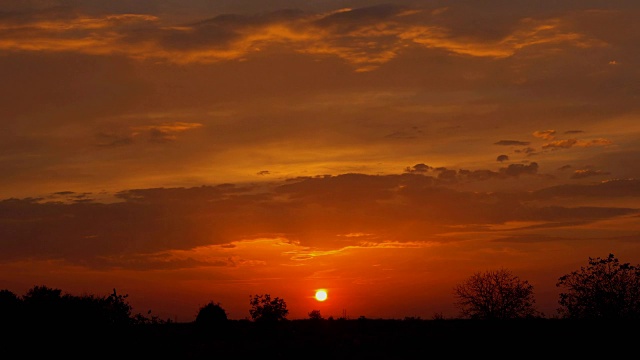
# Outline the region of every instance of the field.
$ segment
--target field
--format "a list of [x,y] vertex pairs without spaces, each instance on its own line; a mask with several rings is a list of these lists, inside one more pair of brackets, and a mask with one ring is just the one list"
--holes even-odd
[[193,323],[174,323],[137,325],[124,329],[67,329],[63,326],[52,326],[35,329],[19,329],[4,337],[6,343],[2,351],[16,355],[48,356],[60,355],[65,359],[75,358],[164,359],[243,359],[247,358],[308,359],[408,359],[483,357],[516,359],[552,356],[576,357],[615,356],[636,357],[640,336],[638,323],[591,322],[547,319],[508,321],[430,320],[339,319],[335,320],[292,320],[274,324],[261,324],[244,320],[232,320],[215,328],[204,329]]

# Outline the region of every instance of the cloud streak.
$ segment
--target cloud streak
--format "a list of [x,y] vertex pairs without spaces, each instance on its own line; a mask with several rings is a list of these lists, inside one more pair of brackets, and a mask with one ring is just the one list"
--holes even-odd
[[[0,202],[0,261],[6,262],[29,258],[56,259],[95,268],[110,267],[155,268],[205,266],[234,266],[226,259],[195,260],[184,256],[172,257],[175,252],[186,254],[198,248],[229,245],[239,241],[262,238],[279,238],[313,249],[332,251],[351,246],[389,242],[414,242],[429,241],[463,227],[493,226],[510,222],[530,222],[553,223],[560,221],[584,224],[594,221],[639,213],[639,209],[619,207],[591,206],[572,207],[561,201],[552,206],[534,205],[530,193],[513,194],[465,192],[445,187],[438,177],[408,173],[400,175],[375,176],[360,174],[301,178],[267,187],[223,185],[188,188],[165,188],[133,189],[118,193],[119,202],[65,202],[42,199],[7,199]],[[640,194],[639,181],[617,182],[592,185],[558,187],[539,190],[532,195],[536,198],[559,199],[564,197],[610,196],[624,184],[624,194]],[[515,176],[532,172],[533,166],[518,166],[504,170],[504,174]],[[65,192],[55,196],[76,196]]]
[[179,64],[204,63],[243,59],[271,48],[283,48],[295,52],[315,56],[335,56],[354,66],[357,71],[368,71],[388,62],[409,48],[418,48],[440,50],[459,55],[499,59],[509,57],[529,47],[559,45],[585,48],[602,46],[602,42],[570,29],[562,19],[522,19],[511,32],[496,40],[483,39],[457,34],[440,18],[445,9],[406,8],[385,5],[358,9],[346,9],[324,13],[307,13],[300,11],[282,11],[257,16],[223,15],[208,20],[182,25],[168,25],[156,16],[141,14],[129,14],[89,16],[74,12],[48,14],[42,12],[17,16],[6,16],[0,19],[0,49],[10,52],[73,52],[94,55],[119,55],[140,60],[156,60]]

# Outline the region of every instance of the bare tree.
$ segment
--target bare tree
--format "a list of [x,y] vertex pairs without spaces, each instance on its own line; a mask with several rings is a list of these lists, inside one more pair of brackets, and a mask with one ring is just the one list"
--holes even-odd
[[521,280],[510,271],[503,268],[495,271],[478,272],[454,288],[454,294],[457,299],[455,305],[460,309],[462,317],[474,319],[514,319],[539,317],[543,315],[534,308],[535,301],[533,293],[533,286],[526,281]]

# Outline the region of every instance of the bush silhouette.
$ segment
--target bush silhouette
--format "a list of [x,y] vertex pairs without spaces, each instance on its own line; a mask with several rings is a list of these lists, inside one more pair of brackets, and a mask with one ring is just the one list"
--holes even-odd
[[63,297],[66,308],[65,312],[68,318],[78,324],[90,322],[94,325],[111,326],[126,326],[132,324],[133,320],[131,316],[131,307],[126,299],[129,295],[118,295],[113,288],[113,293],[108,296],[84,295],[80,296],[66,295]]
[[52,288],[43,285],[30,288],[22,297],[24,314],[25,320],[30,323],[35,323],[43,325],[50,325],[62,321],[65,317],[63,305],[62,292],[60,289]]
[[320,312],[320,310],[312,310],[312,311],[308,313],[309,319],[314,320],[322,320],[323,318]]
[[226,311],[221,307],[220,303],[216,303],[211,301],[200,308],[196,317],[195,322],[199,327],[204,328],[218,328],[226,324],[228,319]]
[[583,319],[640,319],[640,265],[633,266],[628,263],[621,263],[613,254],[609,254],[607,258],[589,258],[588,266],[560,277],[556,286],[567,289],[560,294],[558,313],[564,318]]
[[251,309],[249,310],[252,320],[259,322],[276,322],[285,320],[288,313],[286,302],[283,299],[276,297],[272,299],[270,294],[264,294],[262,295],[255,295],[250,298]]
[[[53,326],[63,324],[79,326],[126,326],[134,323],[131,314],[132,307],[126,300],[129,295],[119,295],[114,288],[113,293],[107,296],[85,295],[77,296],[69,294],[62,295],[61,289],[52,288],[42,285],[31,288],[22,296],[21,307],[24,322],[33,325],[43,326],[41,325]],[[5,294],[7,298],[11,297]]]
[[541,316],[534,307],[535,300],[533,293],[533,286],[526,281],[521,280],[506,269],[501,269],[494,271],[487,271],[483,273],[476,273],[465,281],[454,288],[454,294],[457,299],[456,305],[461,311],[463,317],[474,319],[512,319],[537,317]]
[[21,320],[23,304],[22,300],[14,293],[9,290],[5,289],[0,291],[0,318],[2,322],[8,325],[15,325]]

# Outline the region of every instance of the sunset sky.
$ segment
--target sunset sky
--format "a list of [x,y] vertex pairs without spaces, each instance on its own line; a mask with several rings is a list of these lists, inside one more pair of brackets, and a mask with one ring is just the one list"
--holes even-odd
[[[324,317],[387,318],[458,316],[452,288],[475,273],[506,268],[533,285],[537,308],[550,318],[558,306],[558,278],[612,252],[622,263],[640,264],[640,1],[596,1],[377,1],[225,0],[0,0],[0,287],[21,295],[34,286],[45,285],[74,295],[124,293],[135,311],[181,322],[194,320],[199,308],[210,301],[219,302],[232,320],[248,318],[252,294],[266,294],[286,300],[290,319],[306,318],[313,309]],[[313,298],[316,289],[327,289],[328,299],[320,303]]]

